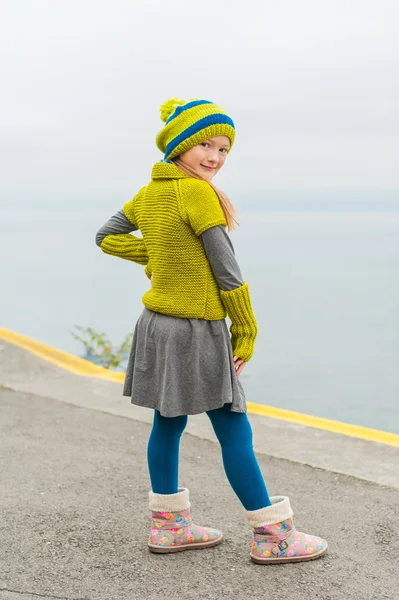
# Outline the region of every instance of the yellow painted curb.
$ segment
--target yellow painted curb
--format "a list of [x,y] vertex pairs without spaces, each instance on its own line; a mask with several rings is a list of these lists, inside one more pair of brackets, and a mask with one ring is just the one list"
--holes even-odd
[[[399,435],[392,433],[309,415],[279,408],[247,402],[247,408],[249,413],[267,417],[335,433],[365,440],[399,447]],[[125,377],[124,373],[113,372],[92,363],[86,360],[72,355],[22,335],[0,327],[0,338],[22,348],[59,367],[78,375],[96,377],[123,384]]]
[[92,363],[84,359],[74,356],[28,337],[13,332],[4,328],[0,328],[0,338],[22,348],[59,367],[67,370],[75,374],[100,378],[122,383],[125,377],[123,373],[113,372]]
[[248,412],[255,414],[285,421],[327,431],[361,439],[390,445],[399,447],[399,435],[392,433],[365,427],[313,416],[284,409],[247,402]]

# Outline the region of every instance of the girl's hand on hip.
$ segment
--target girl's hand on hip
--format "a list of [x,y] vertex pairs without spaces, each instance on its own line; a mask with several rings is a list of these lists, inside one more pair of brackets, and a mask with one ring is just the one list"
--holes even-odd
[[234,362],[234,366],[236,371],[236,375],[239,376],[242,371],[247,363],[241,359],[237,356],[234,356],[233,358]]

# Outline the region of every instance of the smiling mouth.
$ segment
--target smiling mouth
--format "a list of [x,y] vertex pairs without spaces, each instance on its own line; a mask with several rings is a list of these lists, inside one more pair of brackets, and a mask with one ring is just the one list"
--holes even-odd
[[212,167],[206,166],[201,164],[201,166],[207,169],[208,170],[214,170],[214,167]]

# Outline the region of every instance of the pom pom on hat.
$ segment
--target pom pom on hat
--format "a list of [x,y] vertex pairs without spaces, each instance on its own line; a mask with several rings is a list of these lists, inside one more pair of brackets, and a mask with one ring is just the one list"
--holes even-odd
[[207,100],[196,98],[191,98],[187,101],[176,98],[171,98],[160,105],[160,115],[165,124],[156,137],[157,146],[164,154],[164,160],[169,160],[197,145],[207,138],[224,135],[230,139],[230,151],[234,142],[235,136],[235,127],[233,121],[221,107]]
[[161,116],[162,121],[166,122],[168,118],[172,115],[176,108],[180,105],[184,105],[186,102],[185,100],[181,100],[176,98],[170,98],[160,106],[160,110]]

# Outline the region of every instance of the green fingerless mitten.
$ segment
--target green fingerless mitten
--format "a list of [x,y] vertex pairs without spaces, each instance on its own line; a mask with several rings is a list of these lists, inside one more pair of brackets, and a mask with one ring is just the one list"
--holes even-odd
[[123,258],[144,265],[148,263],[149,258],[145,243],[143,239],[130,234],[122,234],[114,235],[110,234],[104,238],[100,246],[103,252]]
[[230,327],[232,348],[233,348],[233,355],[237,356],[246,362],[250,360],[254,352],[254,345],[258,330],[257,323],[252,308],[249,289],[247,282],[244,282],[244,284],[238,288],[229,291],[219,290],[221,298],[229,317],[232,322]]

